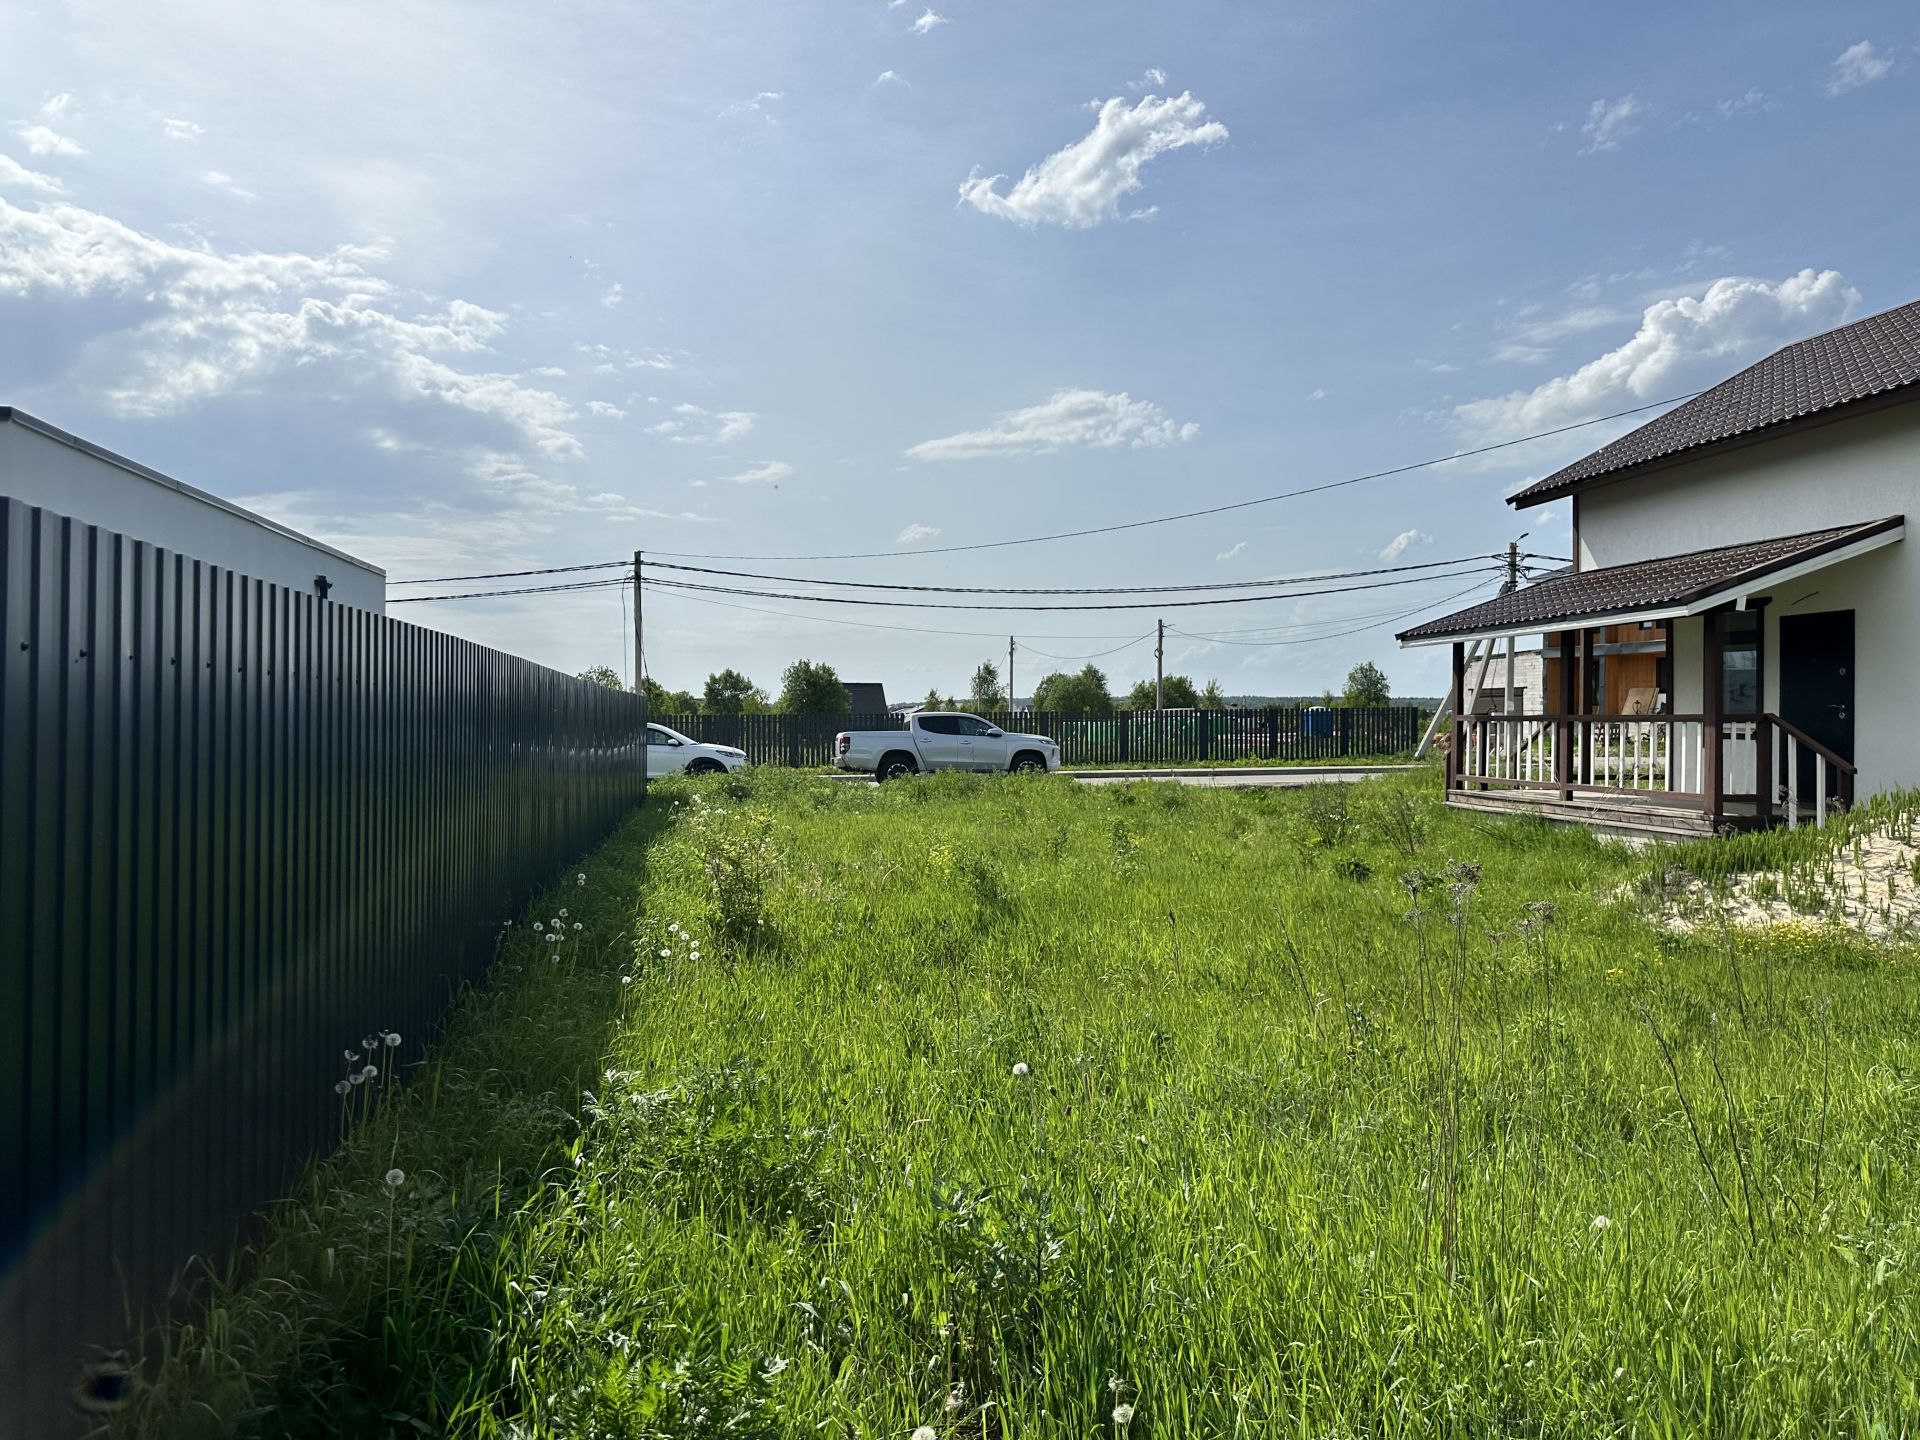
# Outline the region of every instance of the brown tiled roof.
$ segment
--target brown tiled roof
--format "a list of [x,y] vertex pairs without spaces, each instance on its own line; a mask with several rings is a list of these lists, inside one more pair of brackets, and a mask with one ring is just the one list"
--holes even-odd
[[1602,477],[1615,477],[1691,449],[1747,435],[1908,387],[1920,399],[1920,301],[1916,301],[1787,346],[1701,394],[1596,451],[1508,497],[1509,503],[1522,508],[1568,493]]
[[1892,518],[1586,571],[1561,570],[1523,588],[1399,633],[1403,643],[1468,636],[1535,626],[1556,628],[1605,616],[1631,616],[1637,612],[1670,611],[1747,582],[1762,583],[1771,573],[1899,527],[1904,517]]

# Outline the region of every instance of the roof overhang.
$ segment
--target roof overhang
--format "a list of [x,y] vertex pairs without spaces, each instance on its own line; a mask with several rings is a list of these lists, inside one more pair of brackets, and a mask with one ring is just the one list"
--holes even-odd
[[1687,598],[1596,612],[1569,611],[1559,615],[1536,616],[1521,624],[1478,626],[1414,638],[1400,637],[1400,645],[1407,649],[1469,641],[1514,638],[1569,628],[1592,629],[1641,621],[1674,619],[1698,615],[1730,605],[1743,609],[1754,596],[1772,586],[1820,571],[1903,540],[1904,518],[1895,518],[1871,528],[1860,538],[1770,567],[1761,567]]

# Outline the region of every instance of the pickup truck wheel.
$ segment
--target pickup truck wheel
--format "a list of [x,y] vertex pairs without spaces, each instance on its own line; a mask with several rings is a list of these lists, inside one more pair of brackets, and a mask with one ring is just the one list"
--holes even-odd
[[891,752],[883,757],[875,772],[876,780],[882,783],[891,780],[911,777],[918,772],[917,763],[911,756],[902,752]]
[[1023,751],[1016,755],[1011,762],[1010,769],[1016,773],[1024,773],[1045,772],[1047,767],[1044,758],[1034,751]]
[[726,767],[718,761],[708,757],[703,757],[690,762],[686,767],[686,773],[692,776],[701,776],[724,772]]

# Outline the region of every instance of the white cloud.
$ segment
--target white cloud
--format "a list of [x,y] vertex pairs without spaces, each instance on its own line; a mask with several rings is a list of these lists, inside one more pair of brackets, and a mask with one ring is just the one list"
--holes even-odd
[[610,308],[617,307],[624,300],[624,288],[622,283],[614,281],[601,296],[600,303],[605,307]]
[[1330,392],[1325,387],[1317,387],[1309,392],[1306,397],[1311,402],[1317,402],[1327,398]]
[[599,400],[588,401],[585,409],[592,415],[603,418],[624,419],[627,413],[624,409],[613,403]]
[[107,404],[121,414],[157,417],[277,376],[315,394],[345,395],[371,385],[399,398],[425,400],[483,415],[514,430],[549,456],[577,456],[582,447],[563,426],[576,412],[561,396],[524,386],[510,375],[457,369],[439,357],[485,352],[505,328],[505,316],[463,300],[405,315],[399,292],[369,269],[384,253],[368,247],[342,247],[326,254],[227,252],[160,239],[81,207],[56,200],[29,211],[0,200],[0,294],[70,300],[113,296],[116,329],[85,356]]
[[1007,412],[987,427],[921,442],[905,453],[919,460],[953,460],[1046,453],[1072,446],[1099,448],[1157,448],[1192,440],[1198,433],[1198,425],[1177,423],[1151,402],[1132,400],[1125,392],[1115,394],[1083,389],[1058,391],[1043,404]]
[[1379,559],[1389,563],[1399,558],[1412,547],[1432,545],[1432,537],[1416,529],[1409,529],[1397,535],[1384,547],[1378,552]]
[[75,107],[75,97],[66,92],[60,92],[48,98],[39,108],[40,115],[46,120],[55,121]]
[[1580,132],[1586,141],[1580,153],[1589,154],[1616,149],[1621,141],[1637,129],[1636,119],[1644,109],[1636,95],[1629,94],[1616,100],[1597,99],[1593,103]]
[[1838,272],[1806,269],[1777,283],[1732,276],[1713,281],[1701,295],[1661,299],[1645,307],[1637,332],[1626,342],[1571,372],[1532,389],[1461,404],[1452,411],[1453,426],[1464,441],[1474,445],[1493,443],[1568,424],[1663,397],[1699,383],[1712,383],[1780,346],[1841,323],[1860,297]]
[[178,141],[196,141],[203,136],[205,132],[202,126],[192,121],[180,118],[162,117],[162,127],[165,138]]
[[1757,88],[1750,88],[1740,96],[1717,102],[1715,113],[1720,120],[1729,120],[1778,108],[1777,102],[1765,92]]
[[[783,99],[785,92],[763,91],[757,93],[752,99],[732,102],[719,112],[719,118],[728,119],[759,113],[764,114],[770,105]],[[767,120],[772,121],[773,116],[767,115]]]
[[4,153],[0,153],[0,186],[11,186],[29,189],[48,195],[63,193],[64,189],[60,181],[51,176],[28,169]]
[[754,412],[732,411],[711,412],[693,403],[683,403],[674,407],[671,417],[647,428],[648,432],[679,444],[704,445],[725,445],[748,434],[756,424],[757,416]]
[[915,33],[923,36],[929,33],[938,26],[951,23],[947,18],[928,8],[913,24],[911,28]]
[[1843,50],[1830,64],[1827,90],[1828,96],[1837,96],[1876,82],[1889,74],[1893,63],[1891,58],[1879,55],[1870,41],[1862,40]]
[[892,85],[909,86],[909,82],[905,81],[897,72],[891,69],[886,69],[876,79],[874,85]]
[[1027,225],[1050,223],[1083,229],[1120,216],[1120,201],[1142,189],[1141,170],[1158,155],[1189,146],[1208,146],[1228,139],[1228,131],[1221,122],[1205,119],[1206,107],[1188,92],[1176,97],[1147,96],[1131,107],[1117,96],[1100,105],[1092,132],[1033,166],[1004,196],[996,188],[1005,175],[983,176],[977,166],[960,187],[960,198],[983,213]]
[[1247,547],[1247,542],[1241,541],[1236,543],[1227,550],[1216,555],[1216,563],[1223,563],[1233,559],[1244,553]]
[[567,372],[563,367],[548,365],[533,368],[529,373],[545,378],[561,378],[566,376]]
[[231,175],[218,170],[206,170],[200,177],[203,183],[212,188],[222,190],[240,199],[250,201],[257,198],[254,193],[238,186]]
[[913,523],[905,527],[896,538],[896,544],[909,545],[937,537],[941,532],[941,528],[917,523]]
[[1139,80],[1130,87],[1137,90],[1151,88],[1165,87],[1167,80],[1167,74],[1163,68],[1155,66],[1146,69]]
[[79,157],[88,154],[87,150],[77,142],[68,137],[57,133],[45,125],[30,125],[24,122],[16,122],[12,129],[20,136],[29,153],[37,157],[57,156],[66,157]]
[[776,483],[791,476],[794,472],[792,466],[782,461],[765,461],[755,463],[742,472],[723,477],[727,481],[739,484]]

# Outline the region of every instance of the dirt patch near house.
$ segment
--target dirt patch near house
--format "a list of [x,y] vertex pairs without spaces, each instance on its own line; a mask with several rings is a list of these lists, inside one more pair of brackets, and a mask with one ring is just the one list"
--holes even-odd
[[1741,929],[1764,929],[1786,924],[1829,924],[1850,928],[1871,939],[1920,939],[1920,842],[1904,826],[1898,836],[1885,824],[1843,841],[1831,853],[1784,868],[1740,874],[1717,888],[1675,865],[1662,878],[1662,923],[1672,930],[1686,931],[1730,925]]

